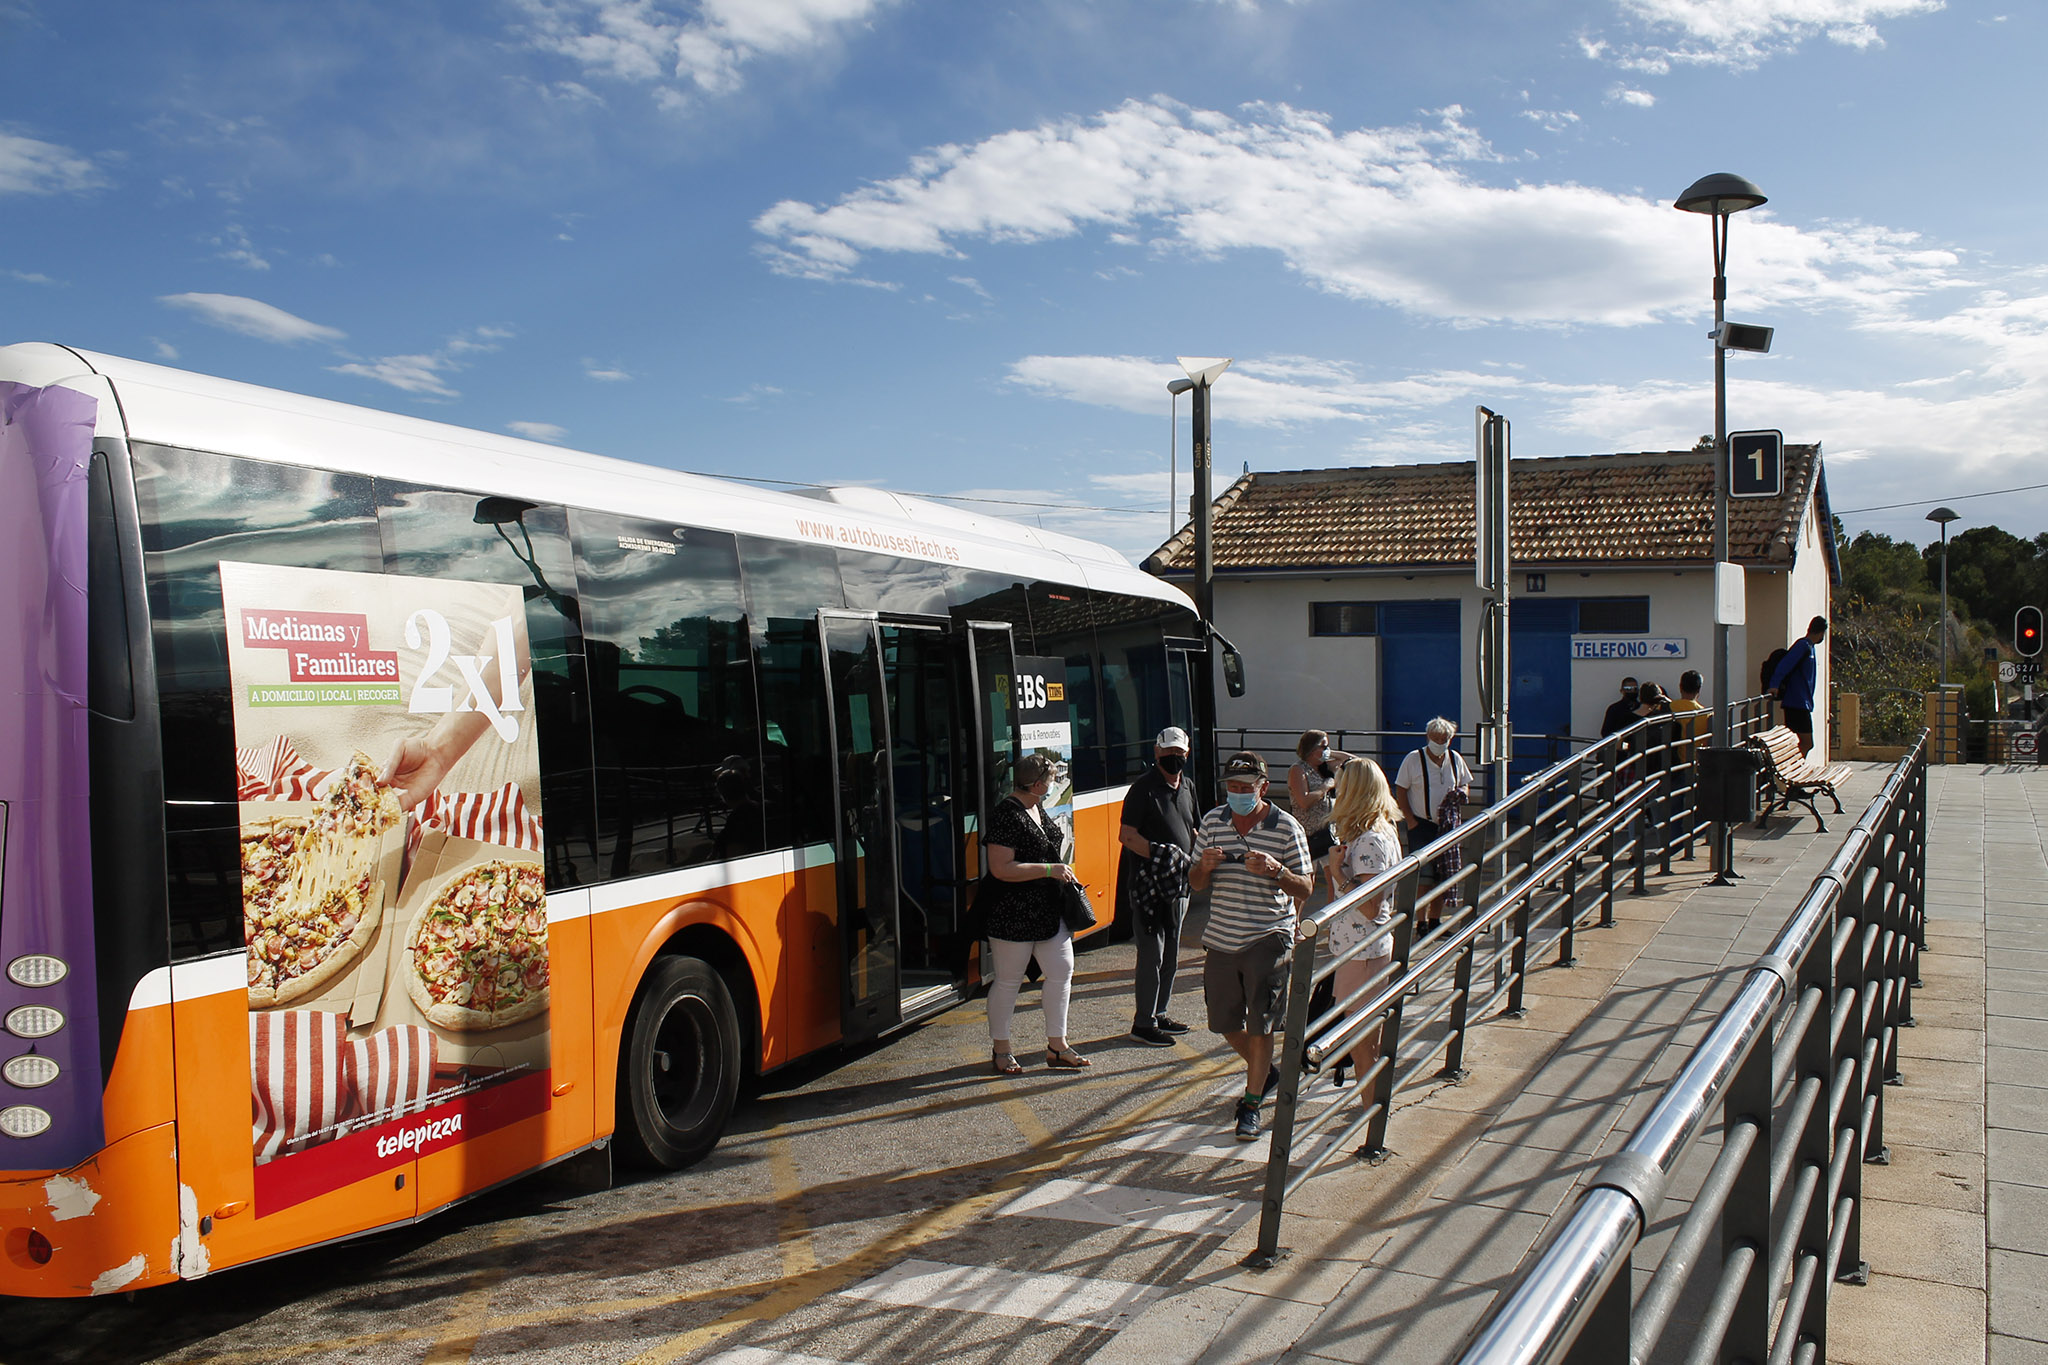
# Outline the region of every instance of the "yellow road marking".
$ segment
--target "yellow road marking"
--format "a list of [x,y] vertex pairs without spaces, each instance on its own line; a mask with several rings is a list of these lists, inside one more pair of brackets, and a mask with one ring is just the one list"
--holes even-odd
[[717,1342],[746,1327],[787,1314],[882,1269],[916,1245],[948,1235],[1002,1201],[1014,1191],[1039,1182],[1046,1175],[1100,1150],[1101,1139],[1114,1131],[1140,1124],[1193,1092],[1212,1085],[1225,1068],[1206,1064],[1197,1075],[1157,1097],[1114,1125],[1058,1144],[1035,1144],[1038,1158],[994,1181],[987,1190],[913,1220],[908,1226],[886,1235],[848,1259],[783,1284],[755,1302],[678,1336],[631,1359],[627,1365],[666,1365]]
[[[451,1305],[450,1316],[422,1361],[422,1365],[463,1365],[471,1359],[479,1337],[489,1328],[491,1300],[511,1266],[500,1261],[484,1266],[470,1276]],[[489,1229],[483,1240],[483,1249],[497,1248],[514,1239],[517,1228],[501,1222]]]
[[768,1160],[778,1213],[778,1245],[785,1278],[794,1278],[815,1270],[818,1265],[802,1203],[804,1192],[787,1137],[779,1127],[768,1139]]

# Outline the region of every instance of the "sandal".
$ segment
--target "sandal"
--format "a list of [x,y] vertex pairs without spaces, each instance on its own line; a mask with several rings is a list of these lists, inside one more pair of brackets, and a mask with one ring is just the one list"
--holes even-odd
[[1059,1050],[1048,1048],[1046,1065],[1052,1069],[1061,1069],[1076,1070],[1091,1067],[1092,1061],[1070,1048]]
[[992,1072],[997,1075],[1021,1075],[1024,1069],[1011,1052],[993,1052],[992,1057]]

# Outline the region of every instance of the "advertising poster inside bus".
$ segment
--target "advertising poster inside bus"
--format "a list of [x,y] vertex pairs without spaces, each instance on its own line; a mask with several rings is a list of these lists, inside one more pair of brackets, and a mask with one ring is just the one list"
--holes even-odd
[[1044,802],[1044,810],[1053,817],[1063,831],[1063,855],[1071,858],[1074,845],[1073,737],[1069,705],[1066,695],[1066,662],[1061,657],[1021,656],[1017,656],[1017,699],[1020,733],[1020,754],[1039,753],[1053,760],[1053,781]]
[[237,756],[249,1002],[256,1213],[262,1216],[545,1110],[549,1105],[548,927],[542,863],[539,767],[523,599],[516,586],[224,562],[221,566]]

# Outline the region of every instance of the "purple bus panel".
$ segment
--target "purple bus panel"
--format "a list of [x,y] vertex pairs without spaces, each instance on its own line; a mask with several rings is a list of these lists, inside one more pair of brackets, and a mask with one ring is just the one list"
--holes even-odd
[[[103,1146],[90,845],[87,654],[88,478],[98,400],[74,390],[0,382],[0,800],[6,803],[4,866],[0,866],[0,1063],[31,1052],[55,1061],[61,1069],[54,1082],[25,1089],[0,1076],[0,1112],[26,1105],[50,1113],[50,1127],[25,1139],[0,1133],[0,1171],[64,1169],[86,1160]],[[49,954],[68,964],[69,974],[53,986],[22,986],[6,976],[6,965],[30,954]],[[49,1035],[28,1040],[3,1027],[11,1012],[36,1004],[62,1011],[62,1025]]]

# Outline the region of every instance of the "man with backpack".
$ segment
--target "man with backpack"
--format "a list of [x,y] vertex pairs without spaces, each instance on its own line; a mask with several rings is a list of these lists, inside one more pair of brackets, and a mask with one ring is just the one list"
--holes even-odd
[[1802,757],[1810,753],[1813,742],[1813,713],[1818,674],[1817,647],[1825,637],[1829,625],[1824,617],[1816,616],[1811,620],[1807,634],[1789,647],[1772,671],[1767,686],[1779,699],[1783,714],[1783,723],[1797,734]]

